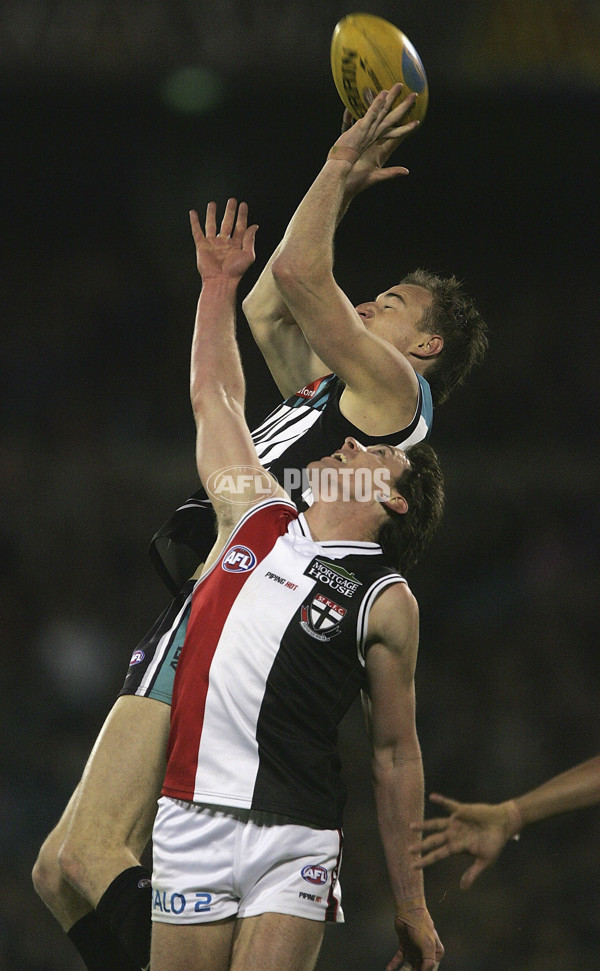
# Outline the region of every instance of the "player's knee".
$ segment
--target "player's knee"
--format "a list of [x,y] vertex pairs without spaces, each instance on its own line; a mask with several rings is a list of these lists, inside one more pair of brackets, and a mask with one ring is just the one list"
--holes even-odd
[[85,869],[85,856],[77,841],[67,836],[58,853],[58,865],[62,878],[72,886],[79,889],[83,886]]
[[40,849],[32,870],[32,880],[35,891],[47,905],[51,905],[60,898],[63,885],[63,879],[58,860],[56,848],[52,843],[47,840]]

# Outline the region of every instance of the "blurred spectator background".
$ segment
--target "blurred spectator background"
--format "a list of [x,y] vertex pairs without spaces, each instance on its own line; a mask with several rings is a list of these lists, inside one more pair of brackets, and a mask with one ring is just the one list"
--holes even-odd
[[[76,784],[95,736],[120,687],[132,649],[169,598],[145,553],[154,528],[196,487],[193,423],[187,389],[188,353],[199,285],[187,211],[236,194],[260,225],[257,261],[243,286],[249,289],[338,133],[342,111],[329,73],[329,42],[336,20],[354,8],[333,0],[118,1],[5,0],[0,11],[0,94],[3,110],[0,370],[0,687],[0,971],[81,971],[82,965],[32,890],[30,871],[38,848]],[[356,303],[369,298],[416,265],[459,275],[474,294],[492,329],[488,361],[437,415],[431,440],[445,467],[448,501],[444,530],[411,581],[421,605],[422,633],[418,677],[418,717],[428,789],[468,800],[495,801],[517,794],[600,750],[599,570],[600,528],[598,241],[599,209],[600,9],[596,0],[423,0],[418,4],[382,0],[359,5],[397,23],[416,45],[429,75],[430,107],[424,126],[397,151],[411,178],[374,189],[356,202],[337,236],[337,278]],[[466,895],[457,888],[465,860],[449,860],[426,873],[427,898],[446,949],[445,971],[559,971],[600,966],[600,809],[542,823],[524,835]],[[382,969],[395,949],[391,905],[373,811],[366,746],[357,709],[341,734],[350,791],[343,879],[347,925],[328,934],[318,969]],[[249,377],[248,414],[253,424],[277,402],[277,391],[241,319],[240,342]]]

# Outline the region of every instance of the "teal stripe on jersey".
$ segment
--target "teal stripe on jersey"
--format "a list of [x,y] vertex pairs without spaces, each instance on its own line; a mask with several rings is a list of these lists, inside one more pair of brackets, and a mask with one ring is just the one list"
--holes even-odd
[[172,700],[173,684],[180,652],[185,638],[191,607],[190,601],[179,624],[172,642],[162,662],[154,684],[146,696],[170,705]]

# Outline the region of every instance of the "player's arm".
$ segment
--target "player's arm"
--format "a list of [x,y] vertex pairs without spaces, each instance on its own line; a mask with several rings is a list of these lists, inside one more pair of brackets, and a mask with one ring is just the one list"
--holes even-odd
[[475,859],[462,876],[460,883],[462,889],[468,889],[479,875],[495,862],[509,839],[518,835],[526,826],[549,817],[600,803],[600,756],[596,756],[556,776],[522,796],[497,804],[467,804],[433,793],[430,798],[448,812],[448,816],[413,824],[412,828],[429,834],[412,848],[418,867],[424,867],[455,853],[467,852]]
[[421,872],[414,868],[409,848],[414,838],[410,826],[414,814],[423,817],[423,767],[415,723],[415,699],[414,678],[418,641],[418,609],[415,599],[406,584],[396,584],[384,590],[370,610],[366,662],[368,694],[362,698],[372,754],[372,772],[379,828],[396,909],[395,924],[399,939],[399,949],[385,971],[393,971],[407,961],[425,971],[434,971],[443,954],[443,949],[426,906]]
[[[190,395],[196,426],[196,460],[199,475],[215,509],[219,530],[218,543],[220,547],[237,522],[249,507],[264,497],[264,476],[244,414],[245,382],[235,331],[237,288],[242,275],[254,260],[254,241],[256,226],[247,227],[247,205],[241,202],[236,216],[236,200],[229,199],[218,235],[216,224],[216,204],[210,203],[207,208],[206,231],[202,230],[197,214],[193,211],[190,216],[202,286],[198,302],[192,343],[190,373]],[[218,471],[243,466],[245,471],[255,469],[259,477],[233,475],[220,481],[218,489],[211,488],[211,479]],[[273,494],[284,494],[273,480]]]
[[358,396],[367,414],[374,416],[384,416],[390,430],[408,422],[413,417],[418,388],[415,372],[404,356],[386,341],[368,331],[354,307],[335,281],[333,273],[333,244],[336,225],[347,194],[347,185],[353,168],[365,152],[376,149],[380,142],[386,144],[413,129],[414,123],[402,125],[403,117],[412,106],[414,98],[409,97],[396,108],[390,108],[400,90],[397,86],[378,95],[364,117],[340,136],[317,178],[302,201],[289,225],[272,268],[274,280],[287,306],[313,350],[324,363],[344,380],[351,394]]
[[[300,388],[333,369],[313,349],[275,282],[272,271],[273,262],[279,257],[284,244],[280,243],[253,288],[244,300],[242,306],[254,337],[283,396],[287,397]],[[345,176],[334,222],[334,233],[355,196],[370,186],[409,173],[404,166],[385,166],[388,159],[404,136],[399,137],[384,138],[366,148]],[[346,132],[355,123],[346,108],[343,119],[342,132]],[[314,326],[326,336],[330,325],[328,319],[314,321]],[[310,192],[302,203],[309,208],[314,203]],[[322,219],[323,213],[317,209],[314,214],[317,220]],[[355,313],[350,314],[352,322],[357,322]]]
[[251,291],[242,302],[242,307],[256,343],[260,350],[279,390],[285,399],[301,388],[328,373],[329,369],[312,349],[275,283],[272,273],[272,265],[281,250],[281,243],[269,260]]

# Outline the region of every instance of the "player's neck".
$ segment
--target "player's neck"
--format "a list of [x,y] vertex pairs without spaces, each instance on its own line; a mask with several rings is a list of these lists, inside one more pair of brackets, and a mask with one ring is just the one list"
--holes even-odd
[[365,542],[376,542],[379,525],[379,519],[376,508],[372,508],[370,503],[347,501],[331,502],[317,501],[305,512],[305,518],[310,530],[312,538],[317,542],[337,540]]

